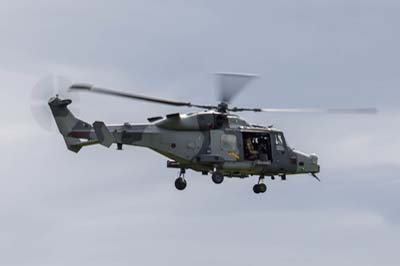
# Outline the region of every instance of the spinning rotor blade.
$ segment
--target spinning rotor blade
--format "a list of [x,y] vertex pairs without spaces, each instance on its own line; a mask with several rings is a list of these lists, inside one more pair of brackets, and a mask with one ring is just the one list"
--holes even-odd
[[[48,103],[49,99],[58,95],[60,97],[64,99],[71,99],[74,103],[79,102],[79,95],[73,95],[67,91],[72,83],[67,79],[63,77],[54,75],[49,75],[38,82],[33,88],[31,94],[31,112],[33,117],[40,127],[48,131],[52,131],[55,127],[54,119],[49,108]],[[74,112],[76,113],[76,109]]]
[[339,114],[369,114],[369,115],[378,113],[378,110],[375,108],[323,108],[240,108],[234,107],[236,108],[229,109],[229,111],[236,112],[249,111],[258,112],[281,113],[318,113]]
[[256,75],[225,73],[216,73],[217,77],[218,87],[220,95],[219,96],[219,100],[224,103],[230,103],[239,92],[244,89],[245,86],[258,76],[254,76]]
[[195,107],[199,108],[210,109],[215,109],[215,106],[193,104],[189,102],[183,102],[163,99],[145,96],[134,94],[106,89],[87,84],[75,84],[70,87],[70,91],[87,91],[96,93],[101,94],[115,96],[125,98],[150,102],[168,105],[177,106]]
[[43,104],[32,104],[30,109],[33,117],[37,124],[43,129],[47,131],[53,131],[54,127],[54,120],[52,116],[51,112],[48,106],[46,106]]

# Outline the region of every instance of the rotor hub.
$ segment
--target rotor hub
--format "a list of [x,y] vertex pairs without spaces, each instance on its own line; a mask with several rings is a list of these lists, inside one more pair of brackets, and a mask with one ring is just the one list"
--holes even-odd
[[224,102],[222,102],[218,105],[217,110],[217,111],[223,113],[227,113],[228,109],[228,104]]

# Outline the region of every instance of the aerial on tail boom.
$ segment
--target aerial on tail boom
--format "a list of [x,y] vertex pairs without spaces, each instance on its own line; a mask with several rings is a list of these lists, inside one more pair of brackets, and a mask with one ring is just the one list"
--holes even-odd
[[141,124],[134,124],[126,123],[119,125],[107,126],[104,122],[98,121],[90,124],[76,118],[69,109],[72,100],[62,98],[57,95],[51,98],[48,103],[58,129],[64,139],[68,149],[76,153],[80,151],[82,147],[98,144],[109,147],[116,143],[118,149],[122,150],[123,145],[141,146],[149,148],[169,158],[166,167],[179,169],[179,175],[174,184],[178,190],[184,190],[187,184],[185,174],[188,169],[200,172],[205,175],[211,174],[212,181],[217,184],[221,184],[225,177],[247,178],[254,175],[259,177],[258,181],[253,188],[254,193],[264,193],[267,189],[265,182],[265,176],[274,179],[278,175],[282,180],[286,180],[287,175],[310,174],[318,180],[317,174],[320,170],[317,155],[304,153],[291,148],[287,145],[283,132],[275,128],[256,125],[252,125],[234,113],[246,111],[263,112],[306,112],[348,114],[373,114],[377,112],[375,108],[349,109],[279,109],[230,107],[231,100],[256,76],[239,74],[218,74],[220,93],[220,103],[216,105],[206,105],[162,99],[111,90],[86,84],[74,84],[68,87],[70,91],[83,91],[175,106],[183,106],[200,108],[204,111],[186,114],[173,113],[162,117],[153,117],[148,119],[149,123]]

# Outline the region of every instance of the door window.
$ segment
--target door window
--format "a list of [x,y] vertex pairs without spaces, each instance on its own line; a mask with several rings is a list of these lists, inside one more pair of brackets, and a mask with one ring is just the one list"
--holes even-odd
[[228,134],[225,134],[221,135],[221,145],[223,150],[228,151],[236,151],[237,149],[237,137],[234,135]]

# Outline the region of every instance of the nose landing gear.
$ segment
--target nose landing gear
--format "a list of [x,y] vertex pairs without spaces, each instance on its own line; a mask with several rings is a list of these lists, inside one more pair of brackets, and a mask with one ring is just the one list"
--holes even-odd
[[253,192],[257,194],[261,193],[265,193],[267,191],[267,187],[266,184],[263,183],[265,178],[263,177],[265,176],[260,176],[259,179],[258,183],[253,186]]
[[181,191],[185,189],[187,185],[187,183],[184,177],[185,173],[185,169],[181,169],[179,176],[175,181],[175,186],[177,190]]
[[213,172],[212,177],[212,181],[216,184],[221,184],[224,180],[224,175],[220,173],[216,172]]

